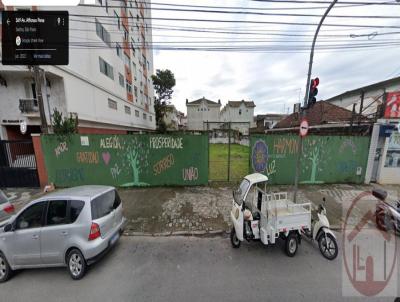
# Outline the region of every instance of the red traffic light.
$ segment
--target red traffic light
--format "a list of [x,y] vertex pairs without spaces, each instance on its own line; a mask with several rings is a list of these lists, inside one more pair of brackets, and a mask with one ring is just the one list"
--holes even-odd
[[318,77],[314,79],[313,79],[311,83],[312,90],[313,89],[315,89],[319,84],[319,78]]

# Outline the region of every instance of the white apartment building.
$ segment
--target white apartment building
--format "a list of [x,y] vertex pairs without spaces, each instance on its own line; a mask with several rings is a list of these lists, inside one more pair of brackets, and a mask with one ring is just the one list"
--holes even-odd
[[[69,28],[69,64],[65,66],[40,66],[44,70],[42,90],[47,122],[51,123],[50,113],[56,108],[66,116],[71,113],[79,115],[79,133],[126,133],[140,131],[156,130],[154,106],[154,92],[151,80],[153,72],[153,56],[151,48],[152,38],[150,0],[137,1],[131,0],[114,1],[108,0],[96,0],[96,6],[57,7],[58,10],[69,10]],[[27,135],[40,131],[40,120],[36,97],[36,89],[31,71],[25,66],[5,66],[0,64],[0,138],[5,139],[20,138],[19,126],[20,120],[26,120],[28,127]],[[18,7],[7,8],[0,3],[0,9],[18,9]],[[40,6],[40,10],[50,10],[54,8]]]
[[219,122],[221,103],[219,99],[218,102],[214,102],[203,97],[203,98],[190,102],[186,99],[187,113],[187,129],[194,131],[200,131],[207,130],[207,122],[211,123],[213,126],[212,122],[216,126],[215,122]]
[[256,106],[253,101],[247,101],[241,100],[243,101],[228,101],[228,102],[221,111],[220,116],[220,121],[225,123],[232,122],[231,128],[240,131],[244,135],[249,135],[249,128],[255,127],[254,116],[254,109]]

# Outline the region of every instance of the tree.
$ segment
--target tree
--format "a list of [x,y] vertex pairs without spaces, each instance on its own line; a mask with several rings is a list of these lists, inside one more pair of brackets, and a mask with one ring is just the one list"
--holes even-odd
[[78,119],[76,115],[75,117],[71,114],[71,112],[69,117],[63,117],[63,114],[56,109],[58,108],[54,108],[53,115],[52,114],[53,119],[52,124],[54,133],[57,134],[61,135],[65,135],[77,133],[78,125]]
[[154,106],[156,115],[156,123],[158,128],[160,132],[166,132],[166,126],[163,119],[165,112],[165,108],[172,96],[173,90],[172,88],[176,85],[176,81],[173,73],[168,69],[163,70],[157,70],[155,75],[152,75],[152,79],[154,88],[157,95],[155,98]]

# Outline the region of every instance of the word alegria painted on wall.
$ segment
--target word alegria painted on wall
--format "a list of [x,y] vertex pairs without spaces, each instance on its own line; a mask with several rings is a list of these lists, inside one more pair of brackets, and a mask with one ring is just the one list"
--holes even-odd
[[107,149],[122,149],[122,145],[121,144],[118,136],[111,136],[113,137],[101,138],[100,141],[100,148]]

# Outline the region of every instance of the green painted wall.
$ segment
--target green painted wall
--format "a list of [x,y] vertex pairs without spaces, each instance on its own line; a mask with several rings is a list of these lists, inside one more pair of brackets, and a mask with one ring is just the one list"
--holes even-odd
[[[368,156],[370,137],[346,136],[314,136],[310,135],[305,138],[303,142],[303,152],[301,160],[301,164],[300,183],[307,184],[336,183],[362,183],[364,179]],[[250,171],[257,171],[269,176],[270,184],[294,184],[298,145],[298,136],[287,134],[289,135],[257,135],[251,136],[250,143]],[[357,176],[357,169],[359,173],[361,167],[361,174]]]
[[149,135],[73,135],[63,138],[53,135],[42,136],[41,140],[49,181],[60,187],[64,187],[88,184],[101,184],[119,186],[193,185],[208,184],[208,137],[204,135]]

